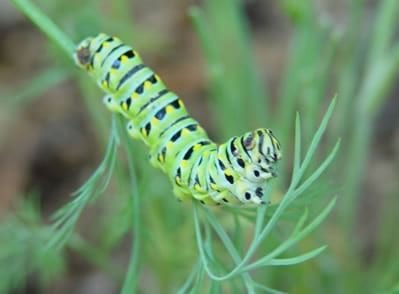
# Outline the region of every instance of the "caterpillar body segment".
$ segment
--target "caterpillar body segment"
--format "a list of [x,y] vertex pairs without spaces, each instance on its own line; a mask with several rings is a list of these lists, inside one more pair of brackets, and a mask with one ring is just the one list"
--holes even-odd
[[275,171],[275,163],[282,157],[279,143],[270,129],[259,129],[230,139],[226,142],[219,145],[211,141],[199,123],[189,115],[181,99],[174,93],[167,89],[159,77],[143,63],[137,52],[117,38],[100,33],[97,37],[84,39],[77,48],[74,56],[76,63],[88,73],[106,94],[103,101],[109,111],[121,113],[128,121],[126,128],[131,137],[142,140],[149,148],[151,165],[163,170],[169,177],[172,183],[174,192],[178,199],[185,200],[192,197],[206,204],[263,204],[263,188],[266,182],[277,175]]

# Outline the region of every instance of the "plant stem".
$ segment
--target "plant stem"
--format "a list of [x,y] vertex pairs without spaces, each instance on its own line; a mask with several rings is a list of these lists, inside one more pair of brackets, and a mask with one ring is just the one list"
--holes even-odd
[[26,0],[10,0],[18,9],[20,11],[36,25],[42,32],[46,34],[48,38],[58,46],[69,58],[73,59],[73,53],[75,46],[73,42],[63,31],[59,29],[57,25],[44,14],[34,5],[30,1]]
[[130,178],[131,191],[132,191],[129,204],[132,206],[132,215],[131,219],[132,223],[132,231],[133,235],[132,240],[132,246],[128,269],[121,292],[122,294],[126,294],[133,293],[137,290],[137,282],[139,274],[139,270],[140,238],[140,230],[141,226],[140,217],[140,200],[137,180],[135,166],[132,154],[133,147],[132,147],[130,138],[126,134],[121,117],[118,117],[118,127],[119,133],[123,139],[125,144],[128,166],[128,171]]

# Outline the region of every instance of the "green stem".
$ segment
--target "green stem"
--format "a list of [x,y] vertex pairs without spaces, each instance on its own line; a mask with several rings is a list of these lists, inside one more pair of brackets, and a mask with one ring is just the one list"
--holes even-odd
[[72,59],[75,46],[74,42],[61,30],[59,29],[57,25],[44,14],[34,5],[30,1],[26,0],[10,0],[17,8],[20,11],[28,18],[53,42],[68,56]]
[[137,282],[139,274],[139,270],[140,238],[140,229],[141,225],[140,220],[140,200],[137,181],[135,166],[133,158],[132,150],[135,150],[132,146],[130,138],[127,137],[126,132],[123,126],[122,120],[119,116],[118,121],[118,125],[119,133],[124,140],[126,151],[129,175],[131,179],[130,180],[132,195],[130,198],[130,204],[132,207],[132,234],[133,232],[132,241],[132,246],[128,269],[121,292],[123,294],[135,293],[137,286]]
[[368,58],[369,65],[371,65],[384,57],[390,46],[391,45],[393,36],[395,32],[395,28],[397,25],[397,15],[399,8],[399,2],[396,0],[384,0],[379,3],[376,17],[370,51]]
[[343,215],[341,219],[344,221],[344,224],[350,235],[353,231],[353,221],[354,223],[353,214],[356,212],[358,203],[357,199],[362,184],[362,180],[366,166],[366,160],[369,153],[371,138],[372,119],[363,115],[359,115],[358,120],[354,128],[354,132],[350,143],[348,157],[347,155],[346,162],[348,163],[347,168],[345,189],[343,194],[344,194],[346,200],[344,201],[345,205],[342,209]]

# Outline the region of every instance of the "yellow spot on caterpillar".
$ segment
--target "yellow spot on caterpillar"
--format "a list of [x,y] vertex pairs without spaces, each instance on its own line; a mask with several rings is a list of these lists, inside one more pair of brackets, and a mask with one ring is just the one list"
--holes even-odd
[[169,149],[171,149],[173,147],[173,143],[174,142],[170,141],[166,144],[166,148]]
[[177,176],[175,178],[176,183],[181,184],[181,178]]
[[185,127],[182,131],[182,136],[186,136],[190,134],[190,131],[187,129]]
[[197,125],[197,131],[201,133],[205,133],[204,129],[199,125]]
[[182,160],[180,166],[184,168],[186,168],[188,164],[188,161],[186,160]]
[[201,148],[201,144],[195,144],[193,148],[194,151],[196,151],[200,149]]
[[143,135],[143,136],[147,136],[147,133],[145,128],[142,128],[141,131]]
[[161,154],[159,154],[158,158],[161,163],[164,163],[165,159],[163,155]]
[[180,98],[178,101],[180,107],[183,107],[184,105],[182,100]]
[[146,90],[150,89],[152,85],[151,82],[147,81],[145,81],[144,84],[144,90]]
[[155,73],[155,77],[157,81],[161,81],[160,77],[156,74]]
[[133,98],[134,100],[139,98],[139,95],[138,94],[134,92],[131,96],[132,100]]
[[158,118],[157,120],[154,116],[151,120],[151,124],[155,125],[159,123]]
[[125,55],[122,55],[121,58],[121,63],[123,64],[127,62],[128,62],[129,58]]
[[166,108],[166,113],[171,113],[172,112],[174,108],[170,105],[169,104]]
[[108,48],[109,46],[109,42],[103,42],[102,46],[103,44],[103,48]]
[[201,188],[199,184],[195,184],[194,187],[194,188],[197,192],[201,191]]
[[126,102],[123,102],[122,105],[123,110],[127,111],[128,110],[128,106]]
[[108,83],[107,80],[103,80],[102,82],[102,86],[106,88],[108,87]]
[[212,183],[210,185],[211,189],[216,190],[218,189],[218,186],[216,184]]
[[231,176],[232,174],[232,173],[231,169],[227,169],[223,172],[228,176]]

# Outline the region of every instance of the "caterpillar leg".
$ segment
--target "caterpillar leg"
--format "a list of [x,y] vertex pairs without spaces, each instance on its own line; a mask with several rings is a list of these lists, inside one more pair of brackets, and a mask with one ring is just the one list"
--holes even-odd
[[217,201],[212,198],[209,194],[208,192],[193,192],[193,193],[192,197],[197,200],[201,202],[202,204],[207,205],[216,206],[214,205],[219,205],[222,203],[219,201]]
[[213,200],[212,198],[207,195],[206,197],[202,199],[201,199],[197,194],[194,198],[200,201],[200,203],[205,205],[212,206],[221,205],[221,202]]
[[[126,126],[129,136],[135,139],[139,139],[142,138],[142,135],[139,130],[134,124],[133,121],[129,121]],[[149,160],[152,166],[156,167],[154,168],[159,168],[163,170],[164,170],[164,168],[157,159],[157,156],[151,153],[150,152],[149,159]]]
[[129,134],[129,136],[135,139],[137,139],[141,138],[141,135],[138,129],[136,128],[138,127],[135,127],[133,122],[131,121],[129,121],[126,126],[128,134]]
[[[107,108],[108,109],[112,112],[120,113],[126,117],[125,113],[120,106],[116,100],[116,99],[111,96],[107,95],[103,97],[103,102]],[[132,138],[136,139],[140,139],[141,135],[138,130],[134,125],[132,121],[130,120],[127,124],[126,128],[127,128],[128,133]]]
[[112,112],[122,113],[123,115],[123,112],[115,98],[109,95],[107,95],[103,97],[103,103],[105,104],[106,108]]
[[185,201],[191,198],[191,195],[188,193],[187,193],[186,189],[184,189],[180,187],[176,184],[173,184],[173,192],[177,199],[181,201]]
[[245,168],[245,174],[247,179],[253,182],[264,182],[274,177],[276,177],[276,173],[274,171],[272,166],[271,166],[267,169],[261,167],[253,164],[247,164]]
[[127,112],[126,107],[128,107],[128,104],[126,104],[126,101],[119,103],[118,100],[113,97],[109,95],[107,95],[103,97],[103,103],[105,104],[106,108],[112,112],[114,112],[122,114],[125,118],[130,119]]
[[229,191],[228,190],[224,190],[220,192],[217,192],[216,196],[211,197],[215,200],[214,201],[223,203],[232,204],[238,204],[240,203],[239,199],[235,196]]
[[262,187],[253,183],[248,181],[243,180],[236,183],[236,189],[237,197],[244,203],[248,203],[248,204],[252,203],[257,205],[267,203],[261,198],[264,196],[264,192]]
[[160,156],[160,155],[156,153],[152,152],[150,152],[149,156],[149,160],[151,165],[156,168],[158,168],[167,173],[165,162],[159,160]]

